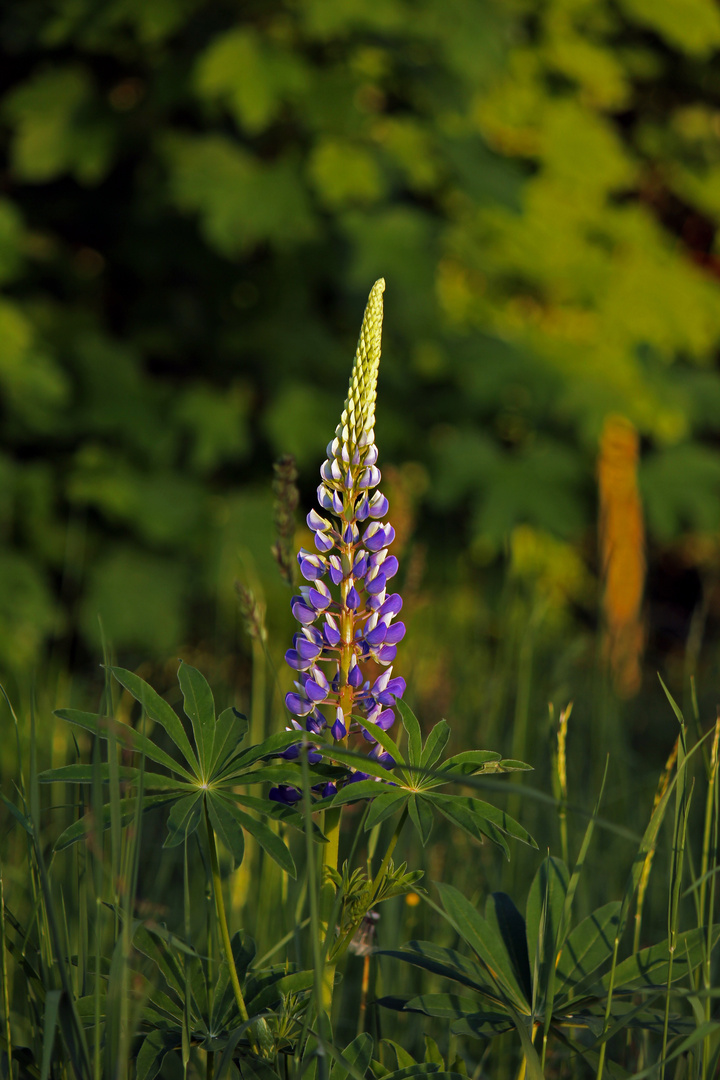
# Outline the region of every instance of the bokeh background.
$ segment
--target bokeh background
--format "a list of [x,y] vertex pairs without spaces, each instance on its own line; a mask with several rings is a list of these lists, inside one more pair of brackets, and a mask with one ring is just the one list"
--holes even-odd
[[[0,666],[5,684],[22,700],[32,682],[82,696],[99,685],[103,635],[121,662],[168,686],[178,654],[247,696],[254,651],[237,610],[234,579],[245,581],[264,608],[277,665],[290,637],[289,594],[272,565],[272,463],[285,451],[296,455],[304,510],[312,504],[318,469],[342,405],[365,298],[377,276],[388,281],[376,435],[394,520],[409,630],[397,667],[411,681],[410,700],[428,724],[445,714],[471,742],[540,759],[549,747],[548,701],[558,709],[575,697],[574,725],[600,763],[615,724],[654,777],[677,732],[654,672],[687,702],[688,676],[696,673],[701,714],[714,711],[719,636],[720,496],[720,248],[720,10],[712,0],[266,0],[16,0],[0,10],[0,397]],[[626,543],[618,596],[635,596],[630,612],[612,611],[608,559]],[[597,489],[603,453],[608,491]]]

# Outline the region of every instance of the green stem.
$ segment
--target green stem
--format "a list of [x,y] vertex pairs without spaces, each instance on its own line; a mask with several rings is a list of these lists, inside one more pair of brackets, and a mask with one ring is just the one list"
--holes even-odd
[[323,846],[320,915],[321,950],[324,957],[323,972],[322,1001],[323,1007],[331,1018],[333,995],[335,965],[329,958],[332,948],[332,940],[335,930],[333,923],[333,910],[335,906],[336,888],[326,872],[326,868],[336,870],[338,866],[341,807],[324,810],[324,831],[329,843]]
[[[619,938],[615,937],[613,955],[608,992],[607,1001],[602,1033],[604,1037],[608,1029],[612,1007],[612,1000],[614,988],[614,982],[619,946]],[[605,1038],[601,1045],[596,1076],[596,1080],[602,1080],[607,1043]]]
[[373,904],[376,900],[380,886],[390,864],[391,858],[409,813],[408,807],[408,803],[406,803],[387,848],[385,855],[378,871],[373,881],[372,888],[372,902]]
[[240,985],[234,961],[225,910],[220,872],[214,833],[208,813],[207,799],[204,799],[204,812],[210,853],[211,867],[216,908],[225,955],[229,970],[232,985],[241,1020],[245,1023],[249,1018],[245,1002]]

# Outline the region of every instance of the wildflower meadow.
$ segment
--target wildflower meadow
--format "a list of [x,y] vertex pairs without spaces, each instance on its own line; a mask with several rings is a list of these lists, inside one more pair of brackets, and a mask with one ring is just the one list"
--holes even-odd
[[[179,661],[176,691],[163,697],[141,674],[117,664],[110,641],[104,649],[104,688],[96,711],[63,706],[42,727],[65,760],[48,768],[35,707],[21,717],[6,694],[5,753],[16,768],[1,793],[6,821],[0,870],[0,1076],[62,1080],[243,1077],[252,1080],[403,1080],[413,1078],[672,1077],[711,1080],[720,1064],[720,1021],[716,1020],[718,924],[714,921],[720,811],[717,776],[720,721],[704,730],[693,691],[689,717],[661,684],[676,737],[654,797],[622,816],[606,805],[615,767],[611,753],[598,762],[596,790],[574,791],[573,704],[550,711],[551,769],[536,781],[529,763],[453,733],[443,717],[415,715],[413,681],[402,674],[405,623],[391,502],[382,492],[382,449],[375,432],[385,282],[380,278],[370,291],[344,406],[321,468],[316,504],[304,508],[310,546],[291,553],[298,499],[291,460],[276,466],[276,557],[296,630],[280,671],[272,660],[263,604],[247,581],[238,581],[238,602],[253,645],[253,690],[247,715],[193,663]],[[627,694],[637,681],[639,600],[629,583],[642,574],[633,428],[618,419],[604,431],[600,470],[607,640],[598,667]]]

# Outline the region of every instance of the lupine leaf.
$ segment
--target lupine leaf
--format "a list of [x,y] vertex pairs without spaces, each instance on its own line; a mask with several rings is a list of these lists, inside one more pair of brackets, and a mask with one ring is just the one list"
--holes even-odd
[[376,955],[386,955],[405,961],[423,969],[456,981],[474,989],[499,1003],[496,988],[489,983],[485,969],[473,960],[448,947],[439,946],[432,942],[419,940],[410,942],[398,949],[378,949]]
[[362,772],[370,774],[397,786],[397,778],[393,773],[365,755],[345,750],[336,745],[327,748],[327,757],[334,761],[339,761]]
[[147,924],[138,923],[135,927],[132,940],[135,948],[153,962],[166,981],[168,988],[177,995],[177,1018],[179,1023],[182,1017],[182,1004],[185,994],[185,977],[182,963],[176,955],[174,949],[182,945],[182,952],[197,956],[194,950],[177,939],[173,935],[161,936],[157,929]]
[[494,892],[487,900],[485,908],[485,919],[488,924],[503,941],[520,984],[528,1001],[532,999],[532,990],[531,973],[527,947],[525,921],[509,896],[501,892]]
[[248,718],[231,707],[224,710],[217,719],[213,746],[212,759],[209,765],[209,771],[211,775],[222,769],[226,761],[237,752],[238,747],[248,730]]
[[430,769],[434,766],[441,756],[451,732],[449,726],[445,720],[440,720],[432,729],[428,736],[420,758],[419,764],[425,768]]
[[[75,764],[52,769],[39,774],[38,779],[41,783],[62,782],[85,784],[92,783],[97,777],[106,783],[110,778],[110,767],[105,763],[87,765]],[[197,785],[183,782],[174,777],[156,773],[143,771],[142,773],[144,790],[164,790],[185,793],[197,790]],[[117,777],[123,781],[138,781],[141,775],[141,770],[133,767],[117,766]]]
[[399,1069],[410,1067],[415,1063],[413,1057],[401,1046],[392,1040],[385,1038],[381,1040],[383,1044],[390,1047],[395,1054],[397,1064]]
[[224,806],[242,827],[254,837],[257,842],[277,864],[292,877],[296,877],[296,869],[293,858],[283,841],[266,825],[240,810],[227,798],[213,793],[213,798],[221,799]]
[[[617,991],[632,988],[640,989],[666,983],[668,975],[669,953],[668,940],[641,950],[616,966],[614,977],[614,986]],[[672,973],[672,982],[677,980],[696,968],[702,961],[707,939],[707,930],[702,926],[678,934]],[[720,925],[713,928],[712,943],[713,947],[720,937]],[[609,973],[602,978],[602,987],[607,989],[611,977]]]
[[509,1001],[516,1005],[520,1010],[529,1012],[530,1006],[526,999],[506,951],[502,940],[492,929],[466,898],[455,888],[445,883],[438,883],[437,887],[440,894],[442,903],[451,921],[462,937],[478,955],[488,969],[491,980],[495,982]]
[[364,828],[368,830],[385,820],[399,809],[403,802],[407,800],[408,796],[406,791],[396,789],[385,792],[374,798],[367,815]]
[[390,1073],[384,1077],[384,1080],[416,1080],[417,1077],[424,1076],[433,1076],[434,1080],[467,1080],[462,1074],[449,1071],[444,1071],[438,1068],[437,1064],[432,1063],[416,1063],[406,1068]]
[[504,811],[482,800],[472,797],[443,795],[433,792],[432,799],[440,805],[453,807],[462,806],[468,810],[471,815],[484,822],[489,822],[498,829],[510,836],[532,847],[537,848],[536,842],[527,831],[517,821]]
[[477,1000],[459,995],[438,993],[421,995],[410,999],[407,1003],[407,1008],[429,1016],[447,1019],[457,1019],[478,1013]]
[[445,796],[441,800],[435,792],[426,797],[447,819],[460,828],[481,844],[487,838],[502,850],[506,858],[510,857],[509,847],[503,834],[492,822],[488,822],[482,815],[473,814],[461,797]]
[[167,702],[146,682],[135,674],[121,667],[113,666],[109,669],[116,679],[142,705],[149,718],[161,725],[181,752],[194,773],[199,776],[200,771],[198,761],[189,741],[181,720]]
[[308,732],[282,731],[272,735],[258,745],[249,747],[245,750],[220,774],[220,779],[231,780],[238,776],[244,776],[249,765],[263,758],[268,757],[278,756],[294,744],[298,743],[302,739],[310,743],[324,745],[323,739]]
[[312,988],[314,980],[314,973],[311,969],[289,974],[278,979],[255,995],[252,999],[246,1002],[249,1015],[255,1014],[278,1003],[283,995],[300,992]]
[[558,999],[574,989],[575,985],[585,980],[612,955],[621,904],[619,901],[611,901],[581,921],[569,935],[563,945],[556,968],[556,995]]
[[[305,820],[302,814],[290,806],[266,799],[259,798],[241,793],[225,790],[225,797],[230,798],[236,803],[243,806],[289,825],[304,833],[305,830]],[[327,838],[313,819],[312,826],[312,832],[315,840],[321,842],[327,842]]]
[[512,1029],[513,1025],[509,1017],[501,1013],[483,1012],[453,1022],[451,1026],[451,1033],[458,1035],[466,1035],[476,1038],[486,1038],[490,1036],[504,1033]]
[[425,847],[431,835],[434,819],[431,806],[428,800],[419,795],[411,794],[408,802],[409,816],[414,825],[423,845]]
[[[74,822],[63,831],[55,842],[53,850],[60,851],[78,841],[83,839],[97,827],[97,822],[92,812],[88,812],[81,818]],[[124,826],[130,823],[136,815],[137,797],[131,797],[127,799],[120,800],[120,824]],[[175,801],[176,796],[170,794],[143,797],[142,806],[143,811]],[[102,829],[105,830],[110,827],[110,806],[103,806]]]
[[178,680],[184,697],[184,710],[192,725],[200,763],[205,778],[206,778],[212,756],[215,728],[215,707],[211,688],[202,674],[195,668],[181,661],[178,673]]
[[[370,1033],[362,1032],[342,1052],[342,1058],[363,1077],[365,1075],[371,1060],[374,1041]],[[330,1073],[330,1080],[349,1080],[350,1072],[337,1060],[333,1063]]]
[[389,733],[376,725],[370,724],[361,725],[368,731],[387,752],[391,754],[397,765],[401,766],[405,764],[405,759],[400,750],[397,744],[392,738]]
[[548,856],[543,860],[532,882],[526,905],[527,944],[530,964],[536,986],[544,997],[550,972],[554,967],[559,946],[558,937],[562,921],[569,878],[569,872],[562,860]]
[[420,763],[422,748],[422,737],[419,723],[415,715],[407,704],[401,699],[397,697],[396,702],[401,718],[404,727],[407,733],[408,739],[407,754],[408,752],[408,764],[418,766]]
[[164,1056],[172,1046],[172,1043],[168,1043],[164,1034],[157,1030],[153,1030],[146,1036],[138,1052],[136,1063],[136,1080],[154,1080],[160,1070]]
[[193,775],[175,761],[148,738],[126,724],[122,724],[109,717],[101,717],[96,714],[73,709],[54,710],[54,715],[90,732],[102,739],[108,740],[108,729],[112,724],[118,743],[122,746],[128,746],[145,757],[162,765],[192,783],[195,779]]
[[168,835],[164,843],[163,847],[172,847],[181,844],[187,835],[191,835],[199,825],[202,807],[202,796],[200,792],[183,797],[175,802],[168,816]]
[[213,792],[207,792],[206,796],[209,815],[214,831],[232,857],[234,870],[242,863],[245,846],[244,835],[242,825],[232,812],[233,807],[217,794]]
[[467,750],[451,757],[442,763],[441,772],[459,770],[465,775],[473,775],[469,767],[472,766],[473,772],[489,762],[499,762],[502,754],[494,751],[482,750]]

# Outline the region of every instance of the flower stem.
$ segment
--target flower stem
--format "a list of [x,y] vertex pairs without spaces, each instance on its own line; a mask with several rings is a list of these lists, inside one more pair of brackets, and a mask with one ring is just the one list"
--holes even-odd
[[323,986],[322,1003],[329,1016],[331,1016],[335,966],[329,959],[334,931],[332,913],[335,905],[336,889],[334,884],[327,874],[325,868],[337,870],[339,854],[339,843],[341,807],[324,810],[324,831],[329,843],[323,846],[322,859],[322,872],[320,914],[320,925],[322,938],[321,945],[324,951],[325,959],[323,970]]
[[[211,867],[216,908],[225,955],[229,970],[232,985],[241,1020],[245,1023],[249,1018],[245,1002],[235,966],[222,893],[222,885],[214,833],[209,817],[207,799],[204,798],[204,812],[210,853]],[[251,1035],[251,1042],[254,1041]]]
[[381,884],[390,863],[391,858],[408,815],[408,804],[406,803],[393,834],[390,840],[383,860],[373,882],[372,889],[372,903],[375,902]]

